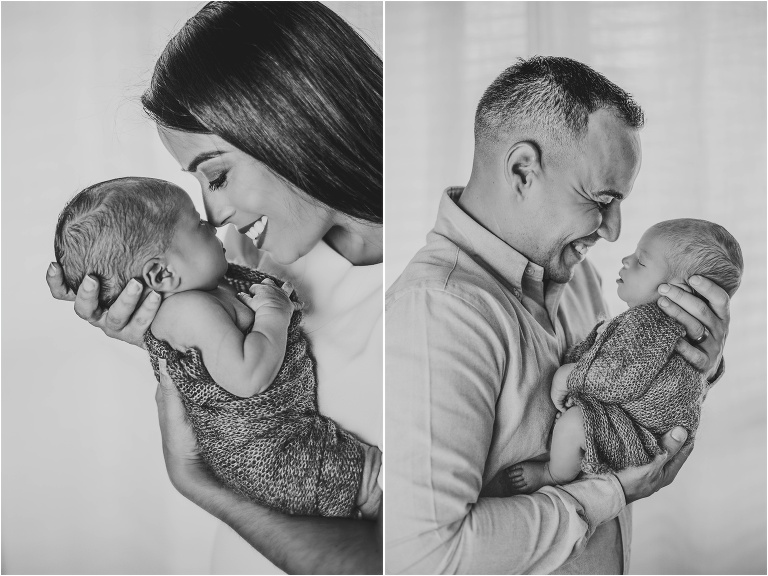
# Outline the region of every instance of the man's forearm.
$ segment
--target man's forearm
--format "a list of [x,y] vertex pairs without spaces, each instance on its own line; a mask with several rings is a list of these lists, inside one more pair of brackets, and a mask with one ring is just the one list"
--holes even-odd
[[311,574],[382,574],[382,548],[381,517],[376,523],[371,521],[340,518],[330,518],[287,515],[257,504],[227,489],[210,476],[200,479],[190,488],[185,488],[176,483],[176,487],[189,499],[230,526],[251,545],[277,566],[288,573]]

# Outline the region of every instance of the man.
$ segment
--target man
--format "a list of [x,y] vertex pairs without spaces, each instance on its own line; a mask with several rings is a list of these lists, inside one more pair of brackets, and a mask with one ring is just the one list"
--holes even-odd
[[[684,428],[675,428],[662,439],[668,453],[647,466],[625,470],[615,475],[593,476],[560,487],[546,487],[533,494],[502,498],[484,498],[482,488],[503,468],[519,461],[547,458],[548,436],[556,411],[549,398],[550,381],[567,347],[583,339],[601,316],[607,314],[598,275],[584,255],[600,239],[615,241],[620,234],[621,202],[630,194],[642,160],[638,130],[643,126],[643,112],[626,92],[583,64],[564,58],[536,57],[508,68],[489,87],[478,106],[475,122],[475,156],[468,186],[447,190],[441,201],[437,222],[422,248],[387,293],[386,330],[387,573],[616,573],[627,572],[631,531],[628,503],[651,494],[671,482],[690,452]],[[699,279],[695,289],[709,300],[711,309],[676,287],[660,286],[662,309],[682,323],[697,346],[681,340],[677,350],[711,378],[716,377],[728,324],[728,297],[707,279]]]

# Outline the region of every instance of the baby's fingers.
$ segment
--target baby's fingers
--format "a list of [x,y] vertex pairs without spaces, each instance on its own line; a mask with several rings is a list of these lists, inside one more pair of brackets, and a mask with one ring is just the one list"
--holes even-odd
[[283,283],[282,289],[286,295],[290,297],[294,290],[294,289],[293,285],[289,282],[287,281]]

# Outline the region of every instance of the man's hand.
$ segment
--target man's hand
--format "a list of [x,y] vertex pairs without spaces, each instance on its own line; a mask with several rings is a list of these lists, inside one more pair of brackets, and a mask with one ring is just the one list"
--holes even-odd
[[667,284],[660,285],[658,290],[662,296],[657,302],[663,311],[683,325],[686,331],[686,337],[679,340],[676,347],[677,351],[692,365],[703,372],[709,382],[714,377],[720,364],[730,321],[730,300],[726,292],[714,283],[703,277],[696,275],[689,278],[689,284],[708,301],[709,305],[702,299],[675,286]]
[[643,466],[628,468],[616,473],[624,491],[627,504],[651,495],[672,482],[693,449],[693,443],[681,449],[687,438],[687,431],[681,427],[675,427],[662,438],[661,444],[666,453],[659,455],[649,464]]
[[61,267],[52,262],[46,274],[46,280],[53,297],[59,300],[75,302],[74,308],[77,315],[103,331],[108,336],[143,348],[143,336],[153,321],[161,302],[160,295],[153,291],[145,290],[143,295],[141,283],[132,279],[112,306],[104,311],[98,304],[99,282],[87,275],[75,294],[65,287]]

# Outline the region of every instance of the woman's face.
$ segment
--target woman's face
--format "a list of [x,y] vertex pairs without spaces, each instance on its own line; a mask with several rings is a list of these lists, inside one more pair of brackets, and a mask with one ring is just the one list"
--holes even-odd
[[263,164],[215,135],[190,133],[159,127],[158,131],[162,142],[184,171],[190,172],[200,183],[208,222],[218,227],[231,223],[243,234],[247,234],[252,239],[255,246],[269,252],[275,261],[282,264],[290,264],[310,251],[328,232],[335,224],[333,211],[314,201],[299,190],[276,175]]

